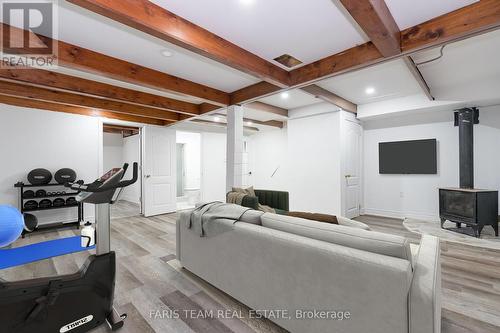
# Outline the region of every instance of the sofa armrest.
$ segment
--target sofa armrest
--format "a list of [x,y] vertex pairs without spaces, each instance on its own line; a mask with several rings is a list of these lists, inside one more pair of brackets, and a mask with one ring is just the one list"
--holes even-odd
[[421,240],[420,247],[415,264],[411,290],[410,288],[409,303],[410,333],[440,333],[441,329],[441,274],[440,251],[440,243],[439,238],[432,236],[424,235]]

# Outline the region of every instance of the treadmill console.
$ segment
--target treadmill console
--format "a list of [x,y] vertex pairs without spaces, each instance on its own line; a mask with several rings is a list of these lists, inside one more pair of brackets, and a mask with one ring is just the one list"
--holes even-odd
[[90,184],[88,184],[86,188],[82,187],[80,192],[75,199],[79,202],[91,203],[95,204],[106,203],[111,203],[115,195],[116,190],[121,190],[121,188],[113,188],[109,190],[102,192],[96,192],[101,188],[111,186],[119,183],[123,177],[125,173],[125,168],[114,168]]

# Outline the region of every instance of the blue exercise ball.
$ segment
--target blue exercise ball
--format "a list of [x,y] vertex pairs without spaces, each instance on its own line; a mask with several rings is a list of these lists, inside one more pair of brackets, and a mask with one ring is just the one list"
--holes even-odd
[[18,209],[8,205],[0,205],[0,248],[5,247],[11,244],[17,240],[21,235],[24,228],[24,220],[23,216]]

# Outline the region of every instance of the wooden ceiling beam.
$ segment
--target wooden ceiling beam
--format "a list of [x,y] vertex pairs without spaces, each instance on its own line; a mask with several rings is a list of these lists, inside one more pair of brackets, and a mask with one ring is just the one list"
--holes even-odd
[[288,110],[280,107],[275,106],[265,103],[256,101],[245,105],[245,107],[274,114],[285,117],[288,117]]
[[170,98],[121,87],[68,75],[40,69],[20,69],[15,67],[7,68],[0,68],[0,78],[51,88],[59,89],[67,91],[126,102],[176,112],[197,115],[199,111],[199,105],[177,100]]
[[[196,123],[204,124],[208,124],[213,126],[222,127],[227,127],[227,123],[218,122],[209,120],[201,119],[192,119],[189,121]],[[243,126],[244,128],[245,129],[254,131],[258,132],[259,130],[258,128],[250,126]]]
[[317,61],[294,70],[290,72],[292,82],[294,86],[305,85],[336,75],[338,75],[359,69],[364,68],[382,61],[385,59],[372,42],[368,42],[336,54]]
[[390,57],[401,53],[400,32],[399,28],[384,0],[339,0],[342,4],[384,57]]
[[175,121],[179,120],[179,114],[173,112],[167,111],[124,103],[65,92],[47,89],[10,82],[0,80],[0,94],[15,97],[21,97],[50,102],[106,110],[126,114],[159,119],[167,121]]
[[89,108],[79,107],[48,102],[24,98],[15,97],[3,95],[0,95],[0,103],[22,107],[58,112],[88,116],[105,118],[145,124],[164,126],[171,123],[170,121],[165,121],[151,118],[134,116]]
[[205,29],[190,22],[147,0],[67,0],[69,2],[133,28],[206,57],[243,72],[284,87],[288,86],[288,72],[276,65],[224,39]]
[[202,103],[201,105],[200,103],[198,110],[198,114],[200,115],[212,112],[216,110],[221,109],[221,107],[207,103]]
[[312,85],[301,88],[301,90],[315,97],[323,100],[326,102],[333,104],[342,109],[349,112],[357,113],[357,105],[321,87],[317,85]]
[[474,36],[500,28],[500,1],[496,0],[481,0],[472,4],[435,18],[404,30],[401,33],[401,44],[403,52],[413,52],[432,47],[445,44]]
[[[244,122],[248,122],[253,123],[259,125],[272,126],[270,127],[283,128],[284,126],[284,122],[275,120],[263,121],[258,120],[244,117],[246,118],[243,118]],[[226,118],[227,120],[227,115],[219,113],[214,114],[214,115]]]
[[267,95],[270,95],[281,90],[283,88],[264,81],[249,86],[236,91],[230,94],[230,101],[231,105],[239,105],[250,102],[250,101],[259,99]]
[[[112,57],[87,49],[60,41],[53,40],[58,46],[58,65],[64,67],[91,73],[105,77],[162,91],[181,95],[194,97],[206,101],[206,102],[224,106],[229,104],[229,94],[219,90],[181,78]],[[16,54],[16,49],[3,48],[3,52],[11,54]],[[8,28],[13,31],[22,30],[2,23],[4,29]],[[48,44],[50,38],[43,36],[37,36]],[[16,45],[23,40],[16,41],[11,39],[9,45]],[[14,38],[19,35],[15,33],[7,36]]]

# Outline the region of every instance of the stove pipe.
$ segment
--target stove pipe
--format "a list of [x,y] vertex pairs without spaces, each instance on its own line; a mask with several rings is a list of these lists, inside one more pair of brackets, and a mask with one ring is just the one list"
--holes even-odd
[[479,123],[479,112],[477,108],[464,108],[456,111],[455,114],[455,126],[459,126],[459,156],[460,188],[466,189],[470,189],[474,188],[474,151],[473,147],[474,143],[473,134],[473,125]]

